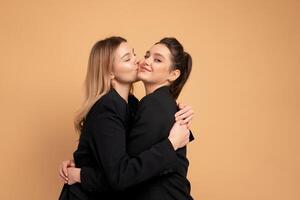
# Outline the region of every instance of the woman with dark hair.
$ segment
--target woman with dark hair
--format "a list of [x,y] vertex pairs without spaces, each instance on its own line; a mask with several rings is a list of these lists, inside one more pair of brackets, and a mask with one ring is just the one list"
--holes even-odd
[[[129,46],[125,39],[118,37],[111,37],[96,43],[91,51],[85,84],[86,94],[84,103],[75,120],[75,128],[81,133],[77,150],[73,154],[74,158],[74,162],[68,160],[66,165],[60,167],[60,175],[68,182],[64,186],[59,199],[119,199],[130,193],[124,192],[116,192],[142,183],[152,178],[157,177],[164,176],[169,173],[177,171],[177,165],[180,155],[175,150],[185,146],[189,141],[189,131],[186,123],[190,122],[193,115],[190,109],[184,109],[178,113],[179,117],[175,123],[174,116],[174,112],[172,118],[172,126],[162,129],[152,133],[164,136],[155,141],[144,141],[135,147],[137,141],[136,139],[140,140],[142,135],[151,135],[152,129],[148,130],[148,125],[138,124],[133,124],[131,119],[137,120],[135,114],[138,102],[136,98],[129,94],[133,82],[137,80],[138,61],[133,51]],[[149,119],[149,124],[156,119]],[[144,144],[148,148],[141,149]],[[158,119],[161,116],[151,116]],[[130,133],[139,134],[135,136]]]
[[[162,140],[167,137],[167,131],[171,128],[174,121],[173,116],[177,111],[176,100],[180,93],[190,74],[192,67],[192,59],[190,55],[184,51],[183,46],[174,38],[164,38],[151,47],[146,53],[145,58],[140,64],[138,75],[138,79],[144,83],[146,92],[146,96],[141,99],[128,140],[131,144],[126,151],[131,155],[137,155],[157,142]],[[176,163],[170,168],[169,172],[162,176],[156,177],[143,183],[131,188],[127,192],[127,199],[136,200],[154,200],[158,199],[167,200],[181,200],[192,199],[190,192],[190,184],[186,177],[188,169],[189,162],[186,156],[186,147],[176,150],[177,158]],[[142,127],[148,131],[141,132]]]

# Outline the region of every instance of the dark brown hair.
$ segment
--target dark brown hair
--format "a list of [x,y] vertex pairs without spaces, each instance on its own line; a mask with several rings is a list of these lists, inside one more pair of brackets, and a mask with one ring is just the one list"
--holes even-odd
[[192,67],[192,58],[189,53],[185,52],[183,47],[179,41],[176,38],[172,37],[167,37],[162,39],[158,42],[155,44],[162,44],[166,46],[170,51],[171,53],[171,57],[172,65],[173,69],[177,69],[180,70],[180,75],[175,81],[171,83],[170,88],[172,94],[175,99],[177,99],[182,89],[189,77]]

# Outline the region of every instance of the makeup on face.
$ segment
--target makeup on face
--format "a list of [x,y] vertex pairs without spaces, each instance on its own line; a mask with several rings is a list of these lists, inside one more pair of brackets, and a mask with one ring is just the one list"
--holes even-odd
[[129,62],[131,58],[135,58],[136,55],[134,51],[134,49],[133,47],[131,53],[130,51],[126,53],[122,56],[121,55],[121,60],[127,62],[128,60]]
[[116,59],[113,66],[113,73],[115,77],[116,80],[123,83],[131,83],[135,81],[136,81],[137,77],[138,64],[138,60],[134,51],[134,49],[129,46],[128,43],[122,43],[117,50],[116,55]]

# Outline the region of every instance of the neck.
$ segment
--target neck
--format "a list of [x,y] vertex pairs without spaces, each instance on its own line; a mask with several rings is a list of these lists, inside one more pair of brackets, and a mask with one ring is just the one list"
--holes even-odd
[[125,101],[128,102],[128,97],[132,84],[127,84],[113,83],[112,86]]
[[158,84],[156,84],[144,83],[145,90],[146,94],[147,95],[153,92],[157,89],[164,86],[168,86],[168,83]]

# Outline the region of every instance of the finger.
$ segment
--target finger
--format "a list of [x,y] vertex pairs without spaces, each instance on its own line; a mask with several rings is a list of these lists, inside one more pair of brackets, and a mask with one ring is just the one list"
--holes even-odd
[[63,172],[63,168],[61,174],[63,175],[61,176],[65,179],[63,180],[68,180],[68,176],[66,176],[64,170]]
[[62,165],[60,165],[59,168],[59,174],[62,178],[66,178],[65,177],[64,173],[62,169]]
[[64,175],[62,171],[61,171],[59,175],[60,175],[60,177],[64,180],[62,181],[66,181],[66,177]]
[[75,167],[75,163],[74,160],[71,160],[71,164],[70,165],[71,167]]
[[66,177],[68,176],[68,169],[67,171],[68,164],[69,163],[65,162],[63,164],[63,171]]
[[187,106],[187,105],[183,103],[179,103],[178,105],[179,109],[182,109]]
[[60,170],[59,176],[64,180],[65,180],[65,178],[62,172]]
[[185,119],[186,118],[194,115],[194,111],[192,110],[188,110],[188,111],[184,113],[179,116],[177,116],[175,120]]
[[183,122],[183,120],[179,120],[175,122],[178,126],[183,126],[181,125]]
[[176,118],[180,116],[188,111],[187,107],[184,107],[184,108],[176,112],[175,115]]
[[[182,109],[182,114],[178,115],[180,116],[185,114],[188,113],[193,113],[193,110],[192,110],[190,106],[187,106]],[[177,115],[177,117],[178,117],[178,116]],[[192,111],[192,112],[191,112],[191,111]]]
[[65,178],[60,174],[59,173],[60,179],[61,177],[64,182],[65,180]]
[[175,117],[179,116],[186,112],[190,109],[189,106],[186,106],[184,107],[177,112],[175,113]]
[[189,116],[189,117],[183,120],[182,119],[181,125],[186,124],[188,125],[189,121],[190,123],[191,121],[193,117],[194,116]]
[[188,129],[191,129],[191,125],[192,121],[189,121],[187,125]]

